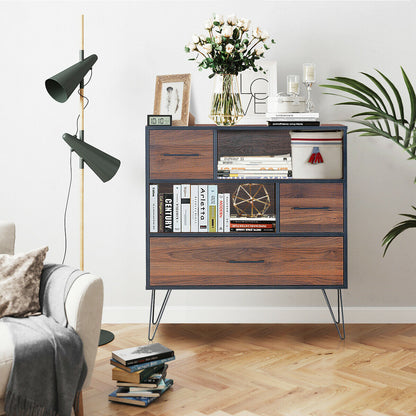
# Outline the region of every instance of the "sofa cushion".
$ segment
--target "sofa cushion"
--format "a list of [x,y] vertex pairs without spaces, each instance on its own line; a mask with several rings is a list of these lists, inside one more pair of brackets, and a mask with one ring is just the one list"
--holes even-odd
[[0,318],[4,316],[12,316],[19,317],[28,316],[40,311],[39,294],[40,278],[48,247],[34,250],[24,254],[9,255],[7,254],[0,254]]

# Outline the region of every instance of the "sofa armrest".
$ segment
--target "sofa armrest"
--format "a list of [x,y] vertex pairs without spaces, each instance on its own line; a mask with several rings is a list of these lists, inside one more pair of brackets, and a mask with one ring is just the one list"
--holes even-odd
[[101,324],[103,303],[103,283],[101,278],[91,274],[86,274],[81,276],[74,282],[67,295],[65,306],[68,324],[73,327],[80,337],[83,343],[84,355],[88,369],[87,376],[83,388],[88,387],[91,379],[98,347]]

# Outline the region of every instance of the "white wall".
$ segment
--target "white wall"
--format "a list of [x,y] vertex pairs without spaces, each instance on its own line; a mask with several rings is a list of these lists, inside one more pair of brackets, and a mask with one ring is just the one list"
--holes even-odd
[[[1,76],[2,84],[0,106],[0,176],[1,180],[0,217],[17,223],[17,251],[25,251],[44,244],[50,245],[47,261],[60,262],[63,249],[62,218],[68,180],[68,148],[60,136],[65,132],[74,133],[78,102],[75,93],[65,105],[54,102],[43,89],[45,79],[78,60],[80,40],[80,14],[85,13],[85,54],[96,53],[99,58],[85,94],[92,100],[86,111],[86,141],[122,159],[121,169],[114,179],[104,185],[86,168],[86,214],[85,268],[103,277],[105,284],[105,321],[146,321],[150,294],[145,291],[144,134],[146,115],[152,112],[156,74],[192,73],[192,110],[198,123],[210,123],[207,116],[211,86],[207,72],[199,72],[182,49],[193,33],[200,32],[206,19],[214,12],[244,16],[268,31],[277,41],[266,57],[278,62],[279,88],[283,89],[286,74],[300,72],[302,63],[308,60],[316,62],[320,82],[333,75],[357,76],[359,71],[373,72],[375,67],[389,75],[404,91],[400,73],[400,64],[406,69],[411,80],[416,84],[415,30],[414,19],[416,8],[414,1],[240,1],[225,2],[206,1],[180,2],[139,1],[49,2],[0,2]],[[407,160],[406,154],[394,144],[379,138],[367,139],[352,135],[348,139],[349,288],[344,295],[347,321],[384,320],[388,321],[413,320],[416,288],[414,253],[416,233],[409,232],[396,241],[384,259],[380,243],[385,232],[399,220],[398,213],[410,211],[410,205],[415,203],[416,162]],[[175,291],[171,297],[165,320],[210,321],[304,321],[329,320],[319,291],[242,291]],[[69,246],[68,263],[78,264],[78,172],[74,168],[74,185],[69,212]],[[344,121],[352,114],[350,109],[335,107],[333,98],[323,95],[314,87],[314,97],[324,122]]]

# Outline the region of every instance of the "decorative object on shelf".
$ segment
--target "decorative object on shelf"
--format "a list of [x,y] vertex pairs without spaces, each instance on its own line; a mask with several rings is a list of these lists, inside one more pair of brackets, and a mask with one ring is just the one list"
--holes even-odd
[[299,96],[300,94],[300,80],[299,75],[288,75],[287,78],[287,92],[288,96],[294,95],[295,96]]
[[305,85],[307,89],[306,111],[311,113],[314,109],[314,105],[311,99],[311,92],[312,86],[316,81],[316,67],[314,63],[304,63],[303,66],[303,82]]
[[147,125],[150,126],[171,126],[172,124],[172,115],[147,115]]
[[[79,137],[66,133],[62,136],[72,150],[76,152],[80,157],[80,203],[81,208],[80,217],[80,270],[84,270],[84,161],[104,183],[109,180],[118,172],[120,164],[119,160],[84,142],[84,110],[86,106],[84,103],[85,96],[84,95],[84,76],[90,71],[92,71],[92,67],[98,59],[96,55],[92,55],[84,59],[84,15],[82,15],[81,22],[81,27],[82,31],[81,40],[80,61],[63,71],[45,81],[45,86],[49,94],[57,101],[63,103],[70,97],[75,88],[79,85],[80,105],[80,111],[81,127],[79,130]],[[106,344],[112,340],[114,336],[111,332],[102,330],[100,336],[100,345]]]
[[247,183],[249,184],[240,184],[232,196],[232,203],[238,215],[242,217],[259,217],[264,215],[270,207],[270,196],[264,184]]
[[269,97],[277,95],[277,65],[276,61],[263,61],[262,64],[263,71],[253,72],[255,71],[244,71],[239,74],[240,100],[243,108],[244,116],[240,121],[239,124],[263,124],[265,121],[265,115],[267,111],[267,102]]
[[[416,93],[404,69],[401,67],[402,76],[409,96],[410,112],[406,118],[404,104],[398,89],[388,77],[376,69],[377,73],[382,77],[381,81],[374,76],[367,73],[361,72],[371,83],[372,87],[369,87],[362,82],[348,77],[340,77],[328,78],[336,84],[326,84],[321,86],[349,94],[347,100],[336,104],[360,107],[365,109],[357,114],[353,115],[351,121],[362,125],[361,128],[351,131],[361,133],[361,136],[378,136],[387,138],[397,144],[409,154],[411,160],[416,160]],[[416,228],[416,214],[412,214],[399,214],[409,219],[396,224],[384,237],[381,244],[385,247],[383,257],[393,240],[407,229]],[[390,96],[386,88],[382,83],[383,79],[395,96]],[[330,93],[326,93],[339,96],[345,99],[345,95]]]
[[[199,60],[198,69],[211,69],[210,79],[216,75],[222,75],[221,90],[217,89],[218,81],[214,88],[210,113],[210,117],[218,125],[235,125],[244,115],[237,83],[236,76],[247,69],[253,69],[254,72],[263,71],[262,67],[257,65],[256,61],[264,56],[265,51],[269,48],[265,41],[269,38],[269,34],[258,27],[250,31],[250,20],[243,18],[238,18],[233,14],[224,19],[222,15],[216,15],[205,23],[206,32],[200,35],[193,35],[192,40],[185,48],[186,52],[196,52],[197,55],[189,60]],[[272,38],[271,43],[276,43]]]
[[186,126],[194,124],[194,117],[189,113],[190,99],[191,74],[175,74],[173,75],[160,75],[156,77],[154,105],[154,115],[160,115],[167,114],[172,116],[172,125],[177,126]]

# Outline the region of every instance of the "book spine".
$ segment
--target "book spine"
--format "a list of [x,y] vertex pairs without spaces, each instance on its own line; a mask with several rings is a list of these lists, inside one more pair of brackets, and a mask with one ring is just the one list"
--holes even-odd
[[181,232],[181,185],[173,185],[173,231],[176,232]]
[[182,184],[181,187],[181,231],[184,232],[190,232],[190,217],[191,219],[190,210],[190,184]]
[[233,228],[275,228],[275,224],[273,223],[237,223],[231,222],[230,227]]
[[273,232],[276,230],[273,228],[235,228],[231,227],[231,232]]
[[217,223],[217,231],[220,232],[224,232],[224,194],[220,193],[218,195],[218,204]]
[[130,366],[143,363],[157,361],[167,358],[171,357],[174,355],[173,351],[169,351],[167,352],[141,358],[135,359],[127,360],[125,364],[126,366]]
[[208,185],[208,201],[209,223],[209,232],[217,232],[217,202],[218,186],[216,185]]
[[158,185],[156,184],[154,185],[150,185],[150,232],[158,232]]
[[231,200],[230,195],[229,193],[225,193],[224,196],[224,232],[230,232],[230,204]]
[[165,232],[164,231],[164,195],[163,193],[159,193],[158,196],[159,201],[158,202],[159,209],[158,226],[158,231],[161,233]]
[[169,193],[165,193],[164,196],[164,232],[173,232],[173,194]]
[[198,204],[199,200],[199,186],[197,185],[191,185],[191,196],[190,200],[191,200],[190,208],[191,212],[190,231],[193,232],[198,232],[199,230],[199,208]]
[[298,121],[292,120],[294,121],[268,121],[268,126],[319,126],[321,122],[317,121]]
[[199,185],[199,232],[208,232],[208,207],[207,202],[208,186],[206,185]]
[[166,358],[147,362],[128,366],[125,366],[117,361],[116,359],[112,358],[110,361],[111,364],[122,369],[127,372],[132,373],[152,367],[154,367],[159,366],[159,365],[170,361],[175,360],[175,356],[173,356]]

